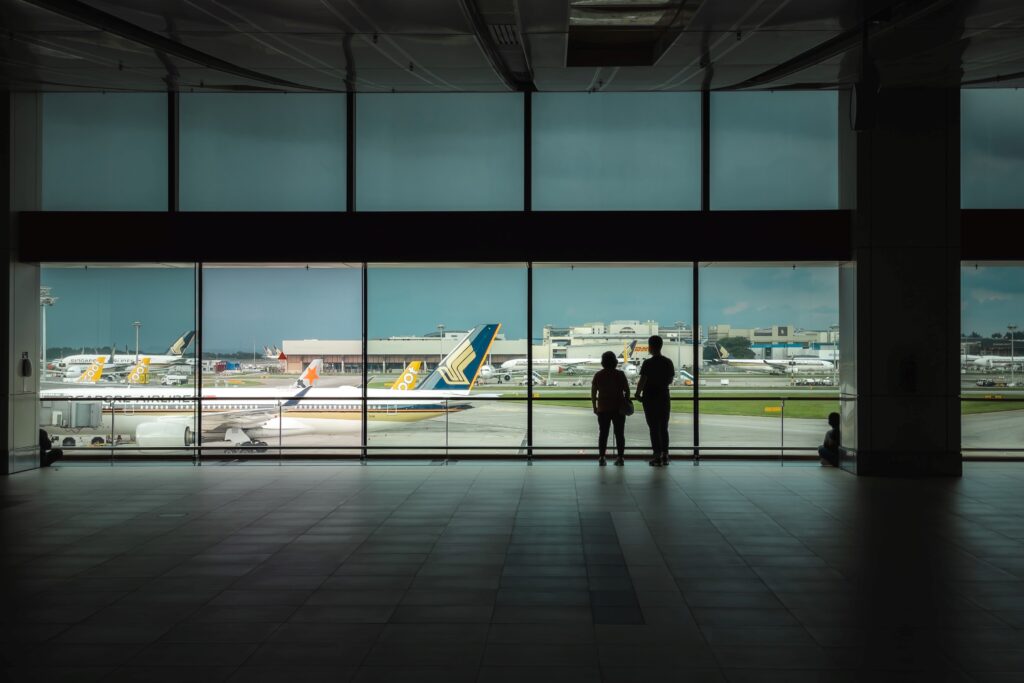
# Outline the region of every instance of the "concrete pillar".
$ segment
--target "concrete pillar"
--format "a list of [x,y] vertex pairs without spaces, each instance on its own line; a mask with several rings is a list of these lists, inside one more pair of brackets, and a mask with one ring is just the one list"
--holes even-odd
[[842,466],[861,475],[961,475],[959,369],[959,90],[950,89],[882,90],[878,99],[876,126],[856,133],[843,118],[849,98],[841,97],[841,202],[853,210],[853,261],[840,267],[841,346],[840,380],[843,402],[843,446],[849,451]]
[[[39,267],[35,264],[22,264],[17,261],[15,215],[17,211],[38,209],[40,205],[40,96],[33,93],[3,93],[0,105],[0,116],[6,133],[0,140],[0,217],[3,222],[3,255],[0,262],[6,294],[2,299],[2,353],[6,361],[3,365],[0,397],[5,418],[2,430],[2,460],[3,474],[39,467],[38,433],[39,415],[40,340]],[[24,372],[23,357],[31,363],[31,375]]]

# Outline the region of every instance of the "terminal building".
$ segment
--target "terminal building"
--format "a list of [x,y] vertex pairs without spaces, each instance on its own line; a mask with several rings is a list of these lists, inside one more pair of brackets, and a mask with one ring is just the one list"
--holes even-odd
[[[0,0],[0,280],[0,467],[0,681],[445,682],[621,683],[626,681],[992,683],[1024,680],[1024,256],[1024,2],[1016,0],[223,0]],[[586,378],[548,383],[553,366],[629,348],[642,361],[653,333],[680,372],[643,381],[632,364],[593,394]],[[472,385],[485,359],[493,365],[532,356],[519,381]],[[434,371],[423,387],[399,371],[413,360]],[[712,363],[719,344],[739,363]],[[54,354],[87,356],[56,368]]]

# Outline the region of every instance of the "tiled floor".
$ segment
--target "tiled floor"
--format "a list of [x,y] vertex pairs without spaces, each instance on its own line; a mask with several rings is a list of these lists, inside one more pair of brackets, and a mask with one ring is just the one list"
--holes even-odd
[[860,479],[835,470],[815,467],[705,462],[699,469],[682,462],[663,470],[632,462],[624,469],[581,463],[460,463],[453,465],[339,466],[67,467],[0,478],[3,538],[0,647],[8,679],[35,681],[488,681],[1001,681],[1024,681],[1024,464],[966,464],[963,479]]

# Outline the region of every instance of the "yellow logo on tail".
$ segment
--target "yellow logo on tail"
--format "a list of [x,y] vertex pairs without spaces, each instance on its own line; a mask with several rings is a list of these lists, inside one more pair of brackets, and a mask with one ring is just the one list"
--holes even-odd
[[438,370],[443,379],[450,385],[463,384],[468,384],[470,380],[465,373],[466,369],[476,356],[475,352],[468,338],[462,342],[462,343],[451,356],[452,360],[451,363],[441,366]]
[[148,357],[144,357],[130,370],[127,376],[127,382],[130,384],[148,384],[149,380],[149,367],[151,359]]
[[104,365],[108,357],[104,356],[98,356],[92,365],[89,366],[80,376],[77,381],[85,383],[91,383],[98,382],[102,376]]
[[414,389],[418,381],[418,376],[422,365],[422,361],[412,361],[405,369],[392,385],[390,389],[402,391]]

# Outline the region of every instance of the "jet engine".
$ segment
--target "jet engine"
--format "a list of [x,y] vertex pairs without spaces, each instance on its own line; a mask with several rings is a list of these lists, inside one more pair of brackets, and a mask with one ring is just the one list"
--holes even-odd
[[171,422],[147,422],[139,425],[136,430],[136,443],[141,448],[169,448],[188,447],[194,445],[195,441],[192,428],[186,424]]

